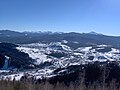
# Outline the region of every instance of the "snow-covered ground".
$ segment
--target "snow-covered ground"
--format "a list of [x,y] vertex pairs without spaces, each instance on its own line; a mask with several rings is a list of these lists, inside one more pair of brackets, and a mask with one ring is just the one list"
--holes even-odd
[[[46,63],[44,62],[52,63],[49,65],[44,66],[44,68],[40,68],[37,70],[30,71],[24,72],[20,72],[13,74],[2,76],[0,78],[3,78],[4,76],[4,79],[9,78],[12,80],[13,79],[19,80],[25,73],[27,73],[31,76],[35,76],[38,80],[38,78],[47,77],[51,77],[55,75],[51,73],[58,68],[64,68],[72,65],[76,65],[85,64],[85,63],[99,61],[99,62],[112,61],[120,61],[120,50],[118,49],[116,49],[110,46],[104,45],[98,45],[94,47],[93,46],[85,47],[79,47],[79,48],[74,50],[70,48],[70,47],[65,44],[69,42],[65,40],[62,40],[63,43],[59,42],[53,42],[48,44],[42,43],[34,43],[30,44],[18,45],[20,46],[15,48],[17,49],[21,52],[27,53],[33,60],[34,58],[34,64],[39,65]],[[60,53],[64,53],[65,53],[65,56],[62,56],[58,58],[51,55],[50,57],[50,55],[53,51],[56,55],[60,55]],[[103,49],[102,50],[106,49],[106,47],[112,48],[107,52],[102,52],[96,51],[101,49]],[[10,72],[8,71],[0,71],[0,73],[5,72]],[[58,52],[60,52],[59,53],[55,53]],[[92,57],[91,59],[89,58]]]
[[18,47],[16,48],[22,52],[24,52],[28,54],[29,56],[30,57],[36,61],[34,63],[38,65],[47,61],[50,62],[52,60],[46,57],[48,56],[46,55],[40,51],[41,50],[34,48],[22,47]]
[[[53,62],[54,65],[57,64],[57,66],[62,66],[67,65],[64,63],[70,63],[70,65],[73,64],[73,66],[76,62],[78,63],[79,61],[81,65],[82,61],[83,63],[87,61],[87,62],[91,62],[92,61],[92,62],[97,61],[103,62],[108,60],[110,61],[119,60],[120,58],[120,50],[114,48],[107,45],[96,45],[96,47],[91,46],[87,47],[79,47],[78,49],[74,50],[73,50],[68,46],[64,44],[63,44],[60,42],[53,42],[49,44],[35,43],[23,45],[19,47],[17,47],[17,49],[28,54],[31,58],[35,60],[35,64],[39,65],[40,64],[46,62]],[[56,52],[56,51],[60,52],[64,52],[67,53],[67,56],[66,56],[59,58],[54,57],[50,56],[49,58],[48,54],[50,54],[52,52]],[[105,52],[100,52],[96,50],[104,49],[102,50],[106,49],[106,47],[112,48],[111,49],[111,51]],[[93,56],[94,58],[92,59],[94,60],[89,60],[88,56]],[[68,41],[62,40],[65,42],[66,42]],[[72,64],[71,62],[72,60]]]

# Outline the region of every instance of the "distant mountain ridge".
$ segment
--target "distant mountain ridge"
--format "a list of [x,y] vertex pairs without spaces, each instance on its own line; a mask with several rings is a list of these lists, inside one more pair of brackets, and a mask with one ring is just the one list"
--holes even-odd
[[95,31],[92,31],[86,34],[88,34],[98,35],[102,35],[104,34],[93,32]]
[[54,32],[56,33],[48,32],[19,32],[7,30],[0,30],[0,42],[4,42],[18,44],[27,44],[41,42],[47,43],[54,42],[61,42],[62,40],[66,40],[69,42],[65,44],[73,48],[77,48],[81,46],[88,46],[100,44],[111,45],[117,48],[120,48],[120,37],[118,36],[109,36],[101,34],[95,32],[85,33],[75,33],[77,32],[64,33]]

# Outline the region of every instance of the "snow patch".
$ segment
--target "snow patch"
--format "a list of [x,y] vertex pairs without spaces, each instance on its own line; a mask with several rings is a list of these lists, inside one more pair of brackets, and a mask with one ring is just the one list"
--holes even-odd
[[79,51],[83,51],[86,52],[91,51],[89,50],[93,48],[91,47],[82,47],[78,48]]
[[35,64],[38,65],[47,61],[51,62],[50,61],[52,60],[47,58],[47,57],[48,56],[43,53],[38,49],[33,48],[21,47],[15,47],[22,52],[26,53],[30,56],[29,57],[35,60]]
[[69,42],[66,40],[62,40],[62,44],[63,43],[65,44]]

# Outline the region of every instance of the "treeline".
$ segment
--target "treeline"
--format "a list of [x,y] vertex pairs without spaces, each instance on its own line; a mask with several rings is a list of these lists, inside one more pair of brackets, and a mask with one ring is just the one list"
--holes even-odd
[[[62,74],[49,78],[40,79],[36,79],[35,77],[28,78],[29,76],[29,74],[27,74],[20,79],[22,80],[16,81],[15,79],[12,81],[8,79],[6,80],[0,80],[0,90],[120,90],[120,67],[118,62],[107,62],[105,63],[98,63],[90,64],[83,66],[82,65],[78,66],[71,66],[65,69],[69,70],[66,72],[68,73],[63,72]],[[55,73],[60,71],[60,69],[53,72]]]
[[93,84],[86,86],[84,83],[84,79],[82,82],[81,80],[79,84],[74,82],[71,82],[68,86],[63,83],[61,83],[57,82],[56,84],[52,84],[47,81],[40,83],[32,83],[34,82],[27,80],[29,81],[22,82],[24,81],[15,81],[5,80],[1,80],[0,83],[0,90],[120,90],[119,84],[114,81],[116,80],[111,80],[113,81],[108,84],[104,83],[103,85],[103,83],[101,84],[97,82],[94,82]]

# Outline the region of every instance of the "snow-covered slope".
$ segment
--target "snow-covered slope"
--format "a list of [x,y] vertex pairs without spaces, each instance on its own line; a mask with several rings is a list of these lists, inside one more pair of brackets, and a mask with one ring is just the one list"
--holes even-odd
[[38,65],[42,63],[49,62],[53,63],[51,64],[58,67],[63,67],[68,66],[73,64],[73,65],[77,63],[78,64],[84,64],[84,63],[97,61],[101,62],[108,61],[112,61],[116,60],[119,61],[120,59],[120,50],[118,49],[113,48],[112,46],[104,45],[98,45],[86,47],[78,47],[80,48],[73,50],[75,49],[72,49],[66,45],[61,43],[62,42],[57,42],[55,43],[56,42],[48,44],[37,43],[27,44],[25,46],[25,44],[18,47],[16,48],[22,52],[24,52],[28,54],[29,56],[30,57],[35,60],[34,64]]
[[38,64],[43,63],[47,61],[50,62],[52,60],[46,57],[48,56],[46,55],[41,51],[40,50],[35,48],[22,47],[18,47],[16,48],[22,52],[24,52],[28,54],[29,56],[30,57],[35,60],[35,64]]
[[30,70],[23,72],[17,72],[13,74],[9,74],[4,76],[5,80],[8,77],[16,78],[18,80],[25,74],[23,73],[28,73],[30,77],[31,76],[35,76],[38,80],[38,78],[49,77],[55,76],[55,74],[53,74],[54,71],[59,68],[65,68],[74,65],[78,65],[90,63],[98,62],[115,61],[120,61],[120,50],[108,45],[97,45],[86,47],[80,47],[76,49],[74,49],[66,45],[67,41],[64,40],[65,43],[62,42],[64,41],[59,42],[43,43],[37,43],[27,44],[19,45],[16,49],[29,55],[29,57],[33,59],[33,65],[36,65],[40,67],[41,68],[33,69],[32,71]]

